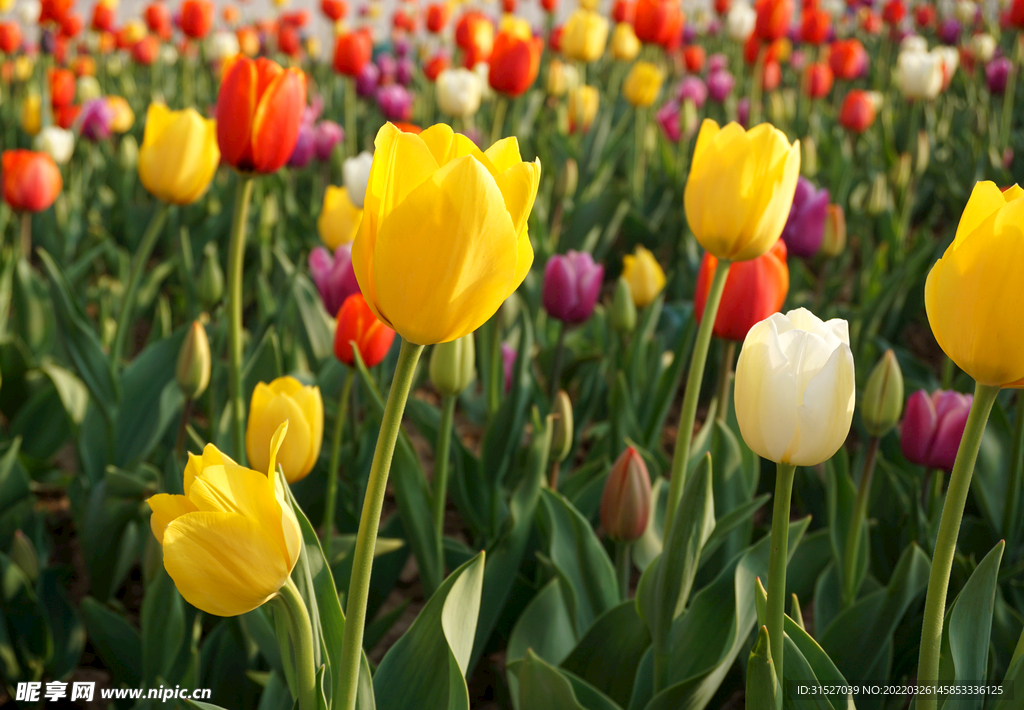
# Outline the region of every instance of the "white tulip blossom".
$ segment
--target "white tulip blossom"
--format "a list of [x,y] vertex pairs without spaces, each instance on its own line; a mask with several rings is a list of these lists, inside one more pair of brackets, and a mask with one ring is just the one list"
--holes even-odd
[[372,153],[365,151],[355,157],[346,159],[343,164],[343,182],[350,200],[359,209],[363,208],[373,157]]

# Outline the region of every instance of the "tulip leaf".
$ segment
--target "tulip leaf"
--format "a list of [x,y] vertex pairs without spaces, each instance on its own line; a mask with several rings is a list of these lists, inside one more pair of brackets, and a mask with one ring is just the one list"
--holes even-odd
[[739,505],[715,520],[715,526],[704,545],[701,551],[700,567],[703,569],[706,562],[725,544],[730,534],[751,520],[755,513],[763,507],[771,498],[771,493],[766,493]]
[[555,578],[546,583],[527,605],[519,616],[511,632],[506,649],[506,659],[510,662],[524,658],[529,648],[551,663],[560,664],[568,657],[577,643],[578,638],[564,598],[561,583]]
[[[988,678],[988,664],[992,626],[992,619],[998,585],[998,576],[1000,564],[1005,547],[1005,541],[1000,541],[978,565],[947,612],[944,628],[940,669],[940,683],[953,683],[967,686]],[[985,696],[965,694],[950,694],[943,705],[944,710],[980,710],[984,704]]]
[[641,571],[645,571],[663,550],[663,542],[664,520],[667,508],[668,488],[668,480],[663,477],[659,477],[652,483],[651,508],[647,526],[641,538],[634,542],[631,550],[634,563]]
[[779,686],[776,668],[771,654],[768,631],[765,626],[761,626],[747,664],[745,703],[746,710],[781,710],[782,704],[782,692]]
[[50,361],[44,361],[40,366],[40,370],[50,379],[54,386],[69,418],[76,426],[80,425],[84,419],[88,405],[89,393],[83,382],[72,372]]
[[141,625],[142,659],[143,678],[147,685],[152,687],[158,684],[158,678],[171,679],[170,672],[178,656],[182,644],[169,644],[167,639],[184,639],[186,626],[184,608],[184,602],[173,581],[161,566],[145,589],[140,620]]
[[54,570],[50,568],[42,571],[37,586],[40,607],[45,610],[53,640],[53,655],[46,669],[49,676],[62,679],[71,674],[78,664],[86,644],[86,632],[80,614],[70,602]]
[[139,633],[126,619],[92,597],[84,597],[80,606],[90,642],[99,657],[110,671],[113,682],[130,687],[138,687],[142,679],[143,667],[142,641]]
[[571,673],[555,667],[528,649],[525,657],[508,665],[509,672],[516,675],[518,690],[518,707],[530,710],[619,710],[620,706],[581,679],[573,677]]
[[30,480],[18,458],[23,439],[19,436],[13,439],[0,457],[0,513],[5,513],[13,506],[31,495]]
[[469,697],[465,677],[473,646],[483,584],[485,556],[482,552],[454,571],[436,591],[408,630],[384,656],[373,678],[374,690],[378,705],[384,710],[469,710]]
[[676,523],[670,531],[670,537],[661,553],[647,568],[641,577],[636,594],[637,608],[651,633],[651,638],[657,653],[667,654],[672,624],[685,608],[701,556],[701,551],[715,527],[714,498],[712,479],[712,464],[710,455],[706,455],[688,478],[675,519]]
[[646,447],[652,449],[659,443],[663,427],[679,389],[683,374],[696,332],[696,324],[690,313],[685,313],[686,322],[679,335],[674,349],[672,362],[661,374],[649,400],[650,404],[643,411],[641,419]]
[[542,536],[547,546],[548,554],[561,582],[563,595],[578,634],[583,635],[598,616],[620,602],[618,585],[614,569],[610,560],[589,522],[560,494],[543,488],[541,497],[543,514]]
[[0,553],[0,579],[3,583],[0,587],[0,611],[3,617],[0,621],[6,621],[6,632],[13,643],[10,649],[12,657],[10,665],[21,667],[28,680],[38,680],[54,654],[54,641],[47,613],[29,578],[19,566],[5,554]]
[[319,362],[333,353],[333,332],[331,326],[331,319],[323,308],[320,296],[315,287],[308,277],[297,270],[293,277],[291,294],[304,327],[303,331],[306,335],[313,360]]

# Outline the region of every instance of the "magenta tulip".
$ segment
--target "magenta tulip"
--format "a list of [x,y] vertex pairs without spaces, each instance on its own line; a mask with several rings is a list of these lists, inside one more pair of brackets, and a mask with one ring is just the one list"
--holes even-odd
[[548,261],[545,268],[543,287],[543,305],[551,316],[568,324],[576,324],[586,321],[592,314],[603,282],[604,270],[603,266],[595,263],[589,253],[570,250],[566,255],[553,255]]
[[973,399],[971,395],[951,391],[937,390],[930,395],[923,390],[918,390],[908,399],[901,429],[901,449],[906,459],[913,463],[932,468],[938,468],[948,471],[952,470]]

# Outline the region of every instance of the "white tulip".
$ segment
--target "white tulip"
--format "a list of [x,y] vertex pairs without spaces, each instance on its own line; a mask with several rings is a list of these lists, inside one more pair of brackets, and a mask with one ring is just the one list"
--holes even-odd
[[735,409],[740,431],[747,445],[760,456],[775,462],[803,466],[812,466],[828,460],[845,442],[851,425],[855,401],[855,379],[853,355],[849,345],[848,323],[840,318],[823,322],[806,309],[799,308],[784,315],[777,313],[755,325],[748,333],[742,347],[735,374]]
[[923,37],[919,35],[914,35],[912,34],[905,37],[900,44],[900,52],[927,52],[928,50],[927,40]]
[[894,78],[904,96],[911,99],[934,99],[939,93],[943,86],[943,73],[944,59],[940,54],[912,51],[901,51],[897,60],[897,65],[894,71]]
[[973,0],[960,0],[956,3],[955,10],[955,14],[958,20],[964,25],[969,27],[974,24],[975,19],[977,15],[977,6]]
[[470,70],[461,68],[443,70],[436,79],[437,101],[439,109],[444,113],[452,117],[466,118],[473,115],[479,110],[482,96],[482,89],[480,80],[477,74]]
[[220,31],[211,35],[208,44],[208,51],[210,59],[215,61],[222,60],[232,57],[238,54],[240,50],[239,42],[235,33],[226,31]]
[[19,18],[24,25],[29,26],[35,25],[38,21],[41,13],[41,3],[37,0],[22,0],[16,8],[16,12]]
[[58,164],[64,164],[69,161],[73,153],[75,141],[73,132],[56,126],[47,126],[36,135],[33,144],[35,150],[48,154]]
[[160,60],[164,65],[171,66],[175,64],[179,57],[178,52],[172,44],[168,43],[163,43],[160,49]]
[[370,152],[364,151],[355,157],[346,159],[343,164],[343,182],[350,200],[357,208],[363,209],[365,196],[368,183],[373,156]]
[[737,42],[745,42],[753,32],[755,28],[757,16],[756,12],[750,5],[745,2],[737,2],[730,9],[726,18],[726,32],[731,39]]
[[986,63],[990,61],[994,56],[997,45],[995,38],[991,34],[985,33],[981,33],[972,37],[971,42],[972,51],[977,60]]
[[955,47],[942,45],[944,46],[937,46],[931,50],[931,54],[937,56],[942,63],[944,69],[943,82],[945,86],[948,86],[949,82],[959,66],[960,58],[959,52]]

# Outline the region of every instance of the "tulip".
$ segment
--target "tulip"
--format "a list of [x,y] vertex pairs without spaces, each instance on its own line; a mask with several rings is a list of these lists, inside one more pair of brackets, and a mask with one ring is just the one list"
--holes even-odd
[[22,35],[20,27],[16,22],[10,21],[0,22],[0,54],[15,54],[21,46],[22,42]]
[[666,280],[663,270],[650,251],[641,246],[637,246],[633,255],[624,255],[623,260],[623,266],[622,277],[628,282],[635,307],[642,308],[652,303],[665,286]]
[[803,85],[808,96],[813,99],[818,99],[823,98],[828,95],[831,90],[833,83],[833,72],[827,64],[816,63],[808,66],[804,74],[804,78]]
[[494,27],[490,19],[477,10],[470,10],[461,16],[456,25],[455,38],[457,46],[465,52],[465,68],[471,68],[482,62],[487,62],[491,56],[495,42]]
[[402,133],[389,123],[377,134],[376,149],[366,192],[366,213],[354,244],[353,261],[361,289],[376,316],[412,343],[428,344],[453,340],[478,328],[523,281],[534,257],[526,229],[539,181],[540,163],[522,163],[515,138],[504,139],[482,154],[470,140],[440,123],[416,135]]
[[827,40],[831,30],[831,17],[828,12],[819,8],[809,7],[804,9],[801,15],[800,34],[801,41],[815,45],[821,45]]
[[684,48],[683,52],[683,56],[687,71],[693,74],[699,74],[703,69],[706,62],[706,51],[702,46],[691,44]]
[[441,112],[454,117],[467,118],[476,114],[480,107],[482,96],[482,89],[479,77],[472,71],[462,68],[443,70],[436,79],[436,94],[438,107]]
[[682,114],[682,108],[680,104],[677,100],[673,100],[666,103],[659,109],[655,115],[655,119],[667,138],[674,143],[678,143],[682,137],[682,128],[681,124]]
[[240,55],[227,70],[218,95],[216,110],[217,138],[222,157],[226,163],[241,171],[264,173],[274,172],[287,163],[297,141],[306,99],[305,78],[301,70],[295,68],[284,70],[275,62],[262,58],[255,61]]
[[973,396],[953,391],[937,390],[930,395],[922,389],[909,396],[906,405],[906,411],[900,431],[900,444],[904,457],[912,463],[931,468],[937,468],[949,472],[953,468],[973,400]]
[[162,37],[169,37],[171,32],[171,15],[167,5],[160,2],[153,2],[146,7],[144,13],[144,19],[149,30],[156,35]]
[[622,86],[622,92],[625,97],[634,107],[643,108],[651,106],[657,98],[664,77],[660,69],[655,65],[646,61],[638,61],[633,65]]
[[[245,438],[246,454],[254,467],[270,470],[275,457],[289,483],[294,483],[302,479],[311,471],[319,456],[323,433],[323,406],[319,388],[304,386],[296,379],[286,376],[277,378],[270,383],[258,383],[252,395]],[[287,422],[288,429],[276,452],[266,446],[271,439],[270,434]]]
[[323,120],[316,124],[314,131],[314,145],[315,155],[318,161],[323,162],[327,162],[331,157],[334,149],[336,145],[344,140],[344,131],[335,121]]
[[428,31],[434,34],[439,34],[447,24],[450,17],[450,6],[448,3],[437,2],[431,3],[427,6],[426,25]]
[[131,53],[133,61],[142,66],[152,66],[158,55],[160,49],[159,40],[154,36],[148,35],[133,46]]
[[105,99],[100,98],[87,102],[77,117],[78,130],[82,137],[94,142],[106,139],[110,136],[114,112]]
[[209,242],[204,249],[204,259],[201,266],[197,289],[200,301],[207,310],[212,310],[220,301],[223,295],[224,287],[224,275],[219,260],[216,242]]
[[833,42],[829,51],[829,65],[835,77],[844,80],[852,80],[860,77],[866,72],[868,64],[868,55],[862,44],[857,39],[850,39]]
[[364,67],[370,63],[372,52],[372,41],[369,34],[365,31],[356,31],[342,34],[337,37],[333,59],[333,69],[338,73],[350,77],[357,77]]
[[287,163],[288,167],[301,168],[306,167],[312,160],[315,149],[315,143],[314,130],[311,124],[304,121],[301,125],[295,145]]
[[338,187],[329,185],[325,192],[322,209],[317,222],[317,229],[322,242],[329,250],[336,250],[341,246],[352,242],[357,234],[363,214],[362,210],[354,205],[348,195],[347,187]]
[[735,80],[732,74],[726,69],[712,72],[709,76],[707,83],[708,93],[712,100],[718,103],[722,103],[730,96],[735,84]]
[[433,348],[429,365],[429,375],[431,383],[444,396],[458,396],[476,379],[475,360],[475,346],[473,333],[455,340],[435,345]]
[[205,193],[218,167],[220,156],[216,138],[216,126],[213,120],[203,118],[192,108],[174,112],[161,104],[154,103],[148,107],[142,146],[139,153],[138,173],[143,186],[153,195],[166,202],[176,204],[191,204]]
[[275,596],[288,581],[302,547],[302,533],[294,513],[278,486],[274,468],[288,425],[282,425],[269,441],[266,474],[241,467],[209,443],[200,457],[190,453],[184,472],[183,495],[159,494],[147,499],[152,512],[150,524],[153,534],[162,547],[165,568],[186,601],[204,612],[218,616],[237,616],[253,610]]
[[863,133],[873,125],[876,116],[877,106],[869,91],[851,90],[845,98],[840,110],[839,119],[840,124],[854,133]]
[[827,188],[816,189],[810,181],[801,176],[798,180],[790,213],[781,236],[786,243],[790,253],[801,258],[811,258],[819,251],[824,234],[824,228],[827,217],[830,196]]
[[551,316],[567,324],[577,324],[588,320],[594,309],[603,282],[604,270],[603,266],[595,263],[590,253],[570,251],[565,255],[554,255],[548,260],[544,273],[542,301],[545,309]]
[[17,4],[16,10],[18,17],[24,25],[29,26],[35,25],[40,21],[41,15],[41,3],[37,0],[23,0]]
[[[752,327],[780,310],[785,301],[789,287],[789,272],[786,260],[787,248],[784,241],[779,240],[768,252],[755,259],[737,263],[730,268],[713,328],[713,335],[723,339],[742,342]],[[708,295],[718,260],[709,253],[705,252],[698,274],[694,297],[694,311],[699,324],[702,320]]]
[[1008,79],[1012,69],[1012,62],[1005,56],[994,59],[985,66],[985,75],[988,88],[991,93],[997,95],[1001,95],[1005,92],[1008,83]]
[[940,42],[947,45],[957,45],[959,41],[962,28],[959,22],[954,18],[948,18],[941,23],[938,32],[938,37]]
[[788,33],[794,10],[793,0],[756,0],[755,5],[756,18],[754,31],[757,37],[766,42],[772,42],[783,37]]
[[702,109],[708,96],[708,90],[707,86],[699,77],[693,76],[688,76],[681,81],[676,91],[676,98],[681,102],[692,101],[696,109]]
[[205,329],[202,324],[197,321],[193,321],[182,343],[176,363],[175,376],[178,385],[187,400],[193,400],[202,395],[209,383],[211,368],[211,356],[209,343]]
[[76,78],[71,70],[63,69],[49,69],[49,80],[51,105],[55,108],[58,108],[70,105],[74,101],[76,86]]
[[973,35],[970,43],[971,51],[976,59],[985,63],[990,62],[993,58],[998,45],[996,40],[991,34],[985,33]]
[[706,118],[700,130],[684,195],[684,205],[689,225],[701,245],[720,260],[739,261],[755,258],[766,252],[778,240],[790,211],[799,173],[800,149],[798,140],[791,146],[783,133],[765,123],[745,132],[737,123],[721,128],[712,120]]
[[352,265],[350,243],[343,243],[335,249],[333,256],[324,247],[316,247],[311,251],[308,261],[310,273],[328,313],[335,316],[349,295],[360,292]]
[[376,95],[377,105],[385,119],[389,121],[409,121],[412,116],[412,96],[405,87],[398,84],[392,84],[378,88]]
[[582,9],[578,9],[570,15],[563,28],[561,44],[562,52],[567,58],[587,63],[596,61],[603,55],[608,38],[609,28],[608,20],[598,13]]
[[901,51],[897,60],[897,65],[894,71],[894,78],[902,93],[909,99],[919,99],[928,100],[933,99],[939,94],[943,87],[943,63],[941,57],[932,53],[909,51]]
[[882,15],[884,21],[890,26],[895,27],[902,22],[906,15],[906,6],[903,0],[889,0],[884,4]]
[[126,133],[132,126],[135,120],[135,115],[128,103],[123,97],[117,96],[111,96],[106,98],[106,103],[110,107],[112,114],[110,125],[111,132],[118,134]]
[[616,287],[613,296],[610,316],[611,324],[615,331],[626,334],[632,333],[635,328],[637,316],[636,305],[633,298],[630,283],[626,278],[620,276],[616,283]]
[[101,98],[102,94],[102,90],[97,79],[93,76],[81,76],[76,83],[76,90],[78,98],[83,104]]
[[373,162],[373,154],[365,151],[355,157],[346,159],[343,164],[343,179],[348,198],[357,209],[363,208]]
[[651,490],[650,477],[644,460],[631,445],[616,460],[609,473],[603,488],[600,506],[600,517],[602,526],[609,537],[617,541],[632,542],[640,538],[646,529],[651,509]]
[[596,88],[591,86],[579,86],[569,91],[568,102],[568,116],[570,132],[572,133],[589,131],[598,111],[600,94]]
[[611,43],[611,51],[612,55],[616,60],[623,61],[633,61],[640,52],[641,44],[635,33],[633,26],[626,22],[619,22],[616,26],[612,34]]
[[48,154],[58,165],[66,164],[71,158],[74,148],[74,132],[55,126],[48,126],[40,131],[33,141],[33,148],[37,151]]
[[903,376],[894,352],[890,349],[886,352],[872,371],[865,386],[862,402],[862,419],[869,436],[879,438],[885,436],[898,422],[903,409]]
[[395,332],[376,318],[361,293],[357,292],[346,298],[341,307],[337,312],[334,351],[337,359],[351,367],[355,365],[354,343],[360,357],[368,368],[376,366],[385,358],[393,343]]
[[380,83],[381,72],[378,66],[372,62],[365,64],[355,77],[355,86],[356,92],[360,97],[367,98],[373,96],[377,89]]
[[377,56],[374,62],[379,71],[379,82],[382,84],[389,84],[394,82],[397,71],[397,63],[394,57],[390,53],[384,52]]
[[511,391],[512,383],[513,371],[518,355],[517,350],[507,343],[503,342],[501,345],[501,352],[503,372],[504,391],[507,393]]
[[335,23],[346,16],[348,9],[347,3],[343,0],[321,0],[320,7],[323,14],[330,20]]
[[[553,420],[550,453],[551,460],[556,463],[560,463],[566,459],[571,451],[573,440],[573,426],[574,422],[572,402],[565,390],[559,390],[552,407]],[[553,490],[557,490],[557,466],[551,470],[553,478],[548,486]]]
[[747,2],[741,1],[732,5],[726,17],[726,32],[733,41],[740,42],[745,42],[754,32],[757,21],[757,13]]
[[25,150],[7,150],[2,153],[2,169],[0,173],[4,201],[15,211],[38,212],[48,209],[56,199],[63,186],[61,173],[52,157],[45,153]]
[[667,48],[671,44],[678,41],[685,19],[678,0],[637,0],[635,7],[635,13],[634,26],[636,35],[641,42],[657,44]]
[[209,33],[213,23],[215,9],[213,3],[208,0],[184,0],[181,6],[181,13],[180,26],[184,34],[191,39],[202,39]]
[[507,32],[500,32],[494,42],[493,51],[491,55],[488,82],[494,90],[515,98],[524,93],[535,81],[538,73],[543,43],[538,37],[525,39]]

